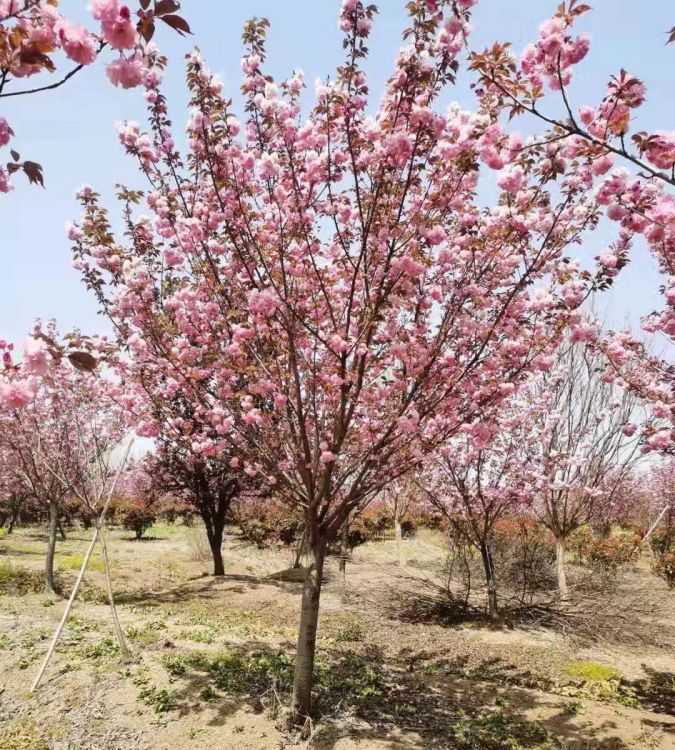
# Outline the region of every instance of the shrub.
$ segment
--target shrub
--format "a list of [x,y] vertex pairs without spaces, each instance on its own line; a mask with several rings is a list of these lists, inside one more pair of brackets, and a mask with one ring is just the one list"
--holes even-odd
[[383,539],[386,532],[392,527],[392,521],[390,513],[383,507],[376,507],[370,506],[354,518],[349,524],[347,543],[351,549],[364,543]]
[[244,538],[261,549],[267,547],[275,545],[291,545],[302,532],[303,521],[299,513],[276,501],[256,498],[239,502],[234,512],[234,518],[241,531]]
[[666,552],[657,556],[655,565],[654,566],[654,572],[664,580],[670,588],[675,588],[675,552]]
[[498,586],[503,586],[517,593],[521,604],[531,603],[536,593],[550,588],[550,570],[555,557],[555,550],[551,536],[546,529],[532,519],[512,517],[500,519],[494,526],[490,546]]
[[608,537],[595,538],[592,529],[586,525],[576,530],[569,538],[568,547],[575,557],[578,564],[586,563],[592,566],[597,566],[611,570],[629,563],[634,560],[638,552],[641,538],[636,532],[619,533]]
[[567,541],[567,547],[569,551],[573,556],[576,563],[581,564],[587,560],[591,547],[594,541],[594,534],[592,529],[588,524],[580,527],[570,534]]
[[116,504],[116,517],[121,523],[124,529],[134,532],[137,540],[141,539],[146,531],[155,523],[156,517],[153,509],[139,500],[123,500]]

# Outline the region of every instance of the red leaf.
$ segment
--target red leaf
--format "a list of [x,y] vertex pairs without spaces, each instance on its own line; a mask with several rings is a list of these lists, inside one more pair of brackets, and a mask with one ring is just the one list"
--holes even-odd
[[153,38],[155,31],[154,17],[150,14],[139,20],[137,27],[137,31],[146,42],[149,42]]
[[68,358],[71,363],[77,370],[91,372],[95,369],[98,363],[97,359],[89,353],[84,351],[76,351],[68,354]]
[[41,165],[35,162],[29,161],[25,161],[23,164],[23,170],[29,180],[29,183],[34,184],[39,184],[44,187],[43,171]]
[[159,0],[155,3],[154,10],[154,15],[159,16],[174,13],[180,8],[180,4],[174,0]]
[[10,151],[12,158],[15,162],[18,162],[20,158],[20,154],[12,148]]
[[161,20],[182,35],[188,34],[192,33],[188,24],[182,17],[175,15],[163,15]]
[[147,10],[148,6],[149,8],[150,2],[152,0],[140,0],[140,5],[143,10]]

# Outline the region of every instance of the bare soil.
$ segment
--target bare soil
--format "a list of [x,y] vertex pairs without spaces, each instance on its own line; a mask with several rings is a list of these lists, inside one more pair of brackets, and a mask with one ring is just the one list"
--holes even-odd
[[[434,576],[445,558],[443,538],[428,531],[404,543],[405,566],[401,569],[394,541],[374,543],[355,550],[344,580],[331,559],[323,596],[318,652],[317,719],[301,733],[289,730],[285,713],[302,584],[268,577],[291,564],[292,554],[286,550],[257,550],[232,533],[225,542],[226,577],[217,580],[208,575],[210,564],[198,529],[157,525],[139,542],[117,528],[109,534],[118,611],[135,660],[122,664],[116,648],[98,555],[41,686],[34,695],[29,690],[65,604],[42,593],[40,573],[46,545],[42,529],[19,529],[0,539],[0,749],[5,750],[151,750],[214,749],[420,750],[430,748],[492,750],[675,750],[675,650],[668,625],[675,625],[675,597],[662,586],[662,600],[671,606],[672,623],[654,622],[654,638],[642,645],[603,642],[581,645],[555,632],[522,628],[492,629],[480,625],[445,627],[441,624],[407,623],[390,617],[378,602],[416,577]],[[57,549],[57,565],[64,592],[69,592],[92,532],[73,530]],[[647,588],[662,585],[645,570],[637,570]]]

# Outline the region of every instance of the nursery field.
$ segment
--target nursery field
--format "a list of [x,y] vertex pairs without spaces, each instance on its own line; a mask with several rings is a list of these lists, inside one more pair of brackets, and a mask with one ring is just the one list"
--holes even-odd
[[[450,624],[441,617],[404,614],[408,592],[426,592],[441,584],[448,544],[439,532],[425,529],[402,543],[401,558],[394,540],[371,542],[356,548],[342,576],[335,557],[328,560],[320,621],[315,676],[316,717],[303,734],[289,731],[285,709],[289,695],[302,583],[276,574],[293,563],[289,550],[258,549],[243,540],[236,529],[229,530],[224,549],[226,577],[210,577],[210,553],[200,529],[157,524],[141,542],[119,528],[108,535],[119,615],[134,658],[126,664],[119,656],[106,599],[102,561],[95,554],[83,588],[41,685],[33,695],[29,690],[66,601],[45,596],[42,569],[46,536],[40,527],[19,528],[0,539],[0,749],[5,750],[131,750],[316,748],[322,750],[405,750],[443,748],[466,750],[668,750],[675,747],[675,595],[640,562],[623,574],[634,590],[650,590],[655,612],[627,617],[617,608],[614,635],[594,638],[521,623],[491,627],[481,621]],[[57,547],[56,570],[63,592],[73,583],[91,532],[73,530]]]

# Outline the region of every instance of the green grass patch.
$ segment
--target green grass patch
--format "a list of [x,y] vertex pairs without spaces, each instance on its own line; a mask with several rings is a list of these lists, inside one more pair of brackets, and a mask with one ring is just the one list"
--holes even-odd
[[30,570],[21,566],[13,564],[10,560],[0,560],[0,594],[23,595],[34,593],[39,593],[45,591],[45,583],[42,571]]
[[179,633],[178,637],[184,640],[188,640],[194,642],[207,644],[211,644],[215,641],[217,634],[212,628],[201,628],[200,629],[190,630],[183,630]]
[[[57,556],[57,567],[62,570],[80,570],[84,561],[84,554],[71,554],[69,555]],[[104,571],[104,565],[103,560],[96,556],[92,556],[89,561],[87,568],[88,571]]]
[[589,682],[605,682],[613,680],[620,681],[622,677],[621,673],[616,669],[597,662],[589,661],[577,661],[567,664],[566,669],[567,673],[575,679],[582,680]]
[[22,721],[12,726],[0,728],[0,747],[4,750],[50,750],[50,746],[46,738],[41,732],[37,730],[33,722]]

